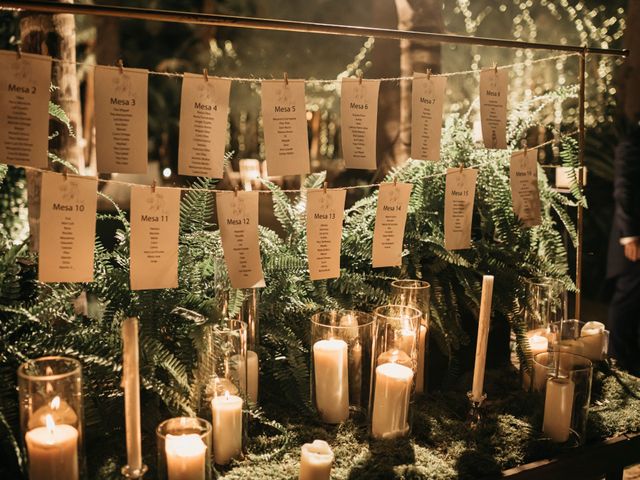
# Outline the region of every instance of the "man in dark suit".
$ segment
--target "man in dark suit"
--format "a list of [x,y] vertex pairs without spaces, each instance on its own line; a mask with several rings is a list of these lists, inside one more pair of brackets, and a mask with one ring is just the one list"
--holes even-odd
[[615,171],[614,186],[615,211],[609,247],[608,269],[607,276],[615,281],[615,288],[609,311],[611,353],[618,361],[620,366],[640,377],[640,123],[637,118],[632,122],[627,120],[626,132],[616,150],[614,164]]

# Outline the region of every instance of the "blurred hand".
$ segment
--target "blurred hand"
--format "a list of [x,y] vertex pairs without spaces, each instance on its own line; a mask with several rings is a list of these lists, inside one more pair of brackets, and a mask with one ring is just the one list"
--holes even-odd
[[624,245],[624,254],[627,259],[632,262],[636,262],[636,261],[640,260],[640,238],[632,241]]

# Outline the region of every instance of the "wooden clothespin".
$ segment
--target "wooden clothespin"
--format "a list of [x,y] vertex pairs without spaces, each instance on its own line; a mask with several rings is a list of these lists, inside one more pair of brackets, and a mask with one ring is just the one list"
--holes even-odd
[[207,68],[203,68],[203,73],[204,79],[207,83],[209,79],[208,75],[208,72]]
[[427,68],[427,79],[430,80],[431,78],[432,70],[431,68]]
[[362,85],[363,77],[363,75],[361,71],[359,72],[358,73],[358,79],[359,85]]
[[527,142],[525,138],[522,142],[523,150],[524,150],[524,154],[526,157],[527,153]]
[[494,73],[497,74],[498,72],[498,67],[496,62],[494,60],[493,65]]
[[66,181],[68,178],[68,176],[66,168],[65,168],[62,173],[63,175],[64,180]]
[[117,65],[121,74],[125,73],[124,72],[124,67],[123,60],[121,59],[119,59],[117,63]]
[[20,44],[17,44],[16,47],[17,58],[20,59],[22,59],[22,52]]
[[236,197],[237,199],[238,193],[238,187],[236,186],[234,186],[234,197]]
[[284,72],[283,76],[286,87],[287,86],[289,85],[288,77],[288,73],[286,72]]
[[323,185],[323,191],[326,195],[327,192],[328,182],[325,181]]
[[460,162],[459,169],[459,173],[462,174],[464,169],[464,165],[461,163]]
[[152,193],[155,193],[156,191],[156,181],[155,179],[152,181],[151,188]]
[[396,186],[397,188],[397,177],[394,176],[393,183],[395,188]]

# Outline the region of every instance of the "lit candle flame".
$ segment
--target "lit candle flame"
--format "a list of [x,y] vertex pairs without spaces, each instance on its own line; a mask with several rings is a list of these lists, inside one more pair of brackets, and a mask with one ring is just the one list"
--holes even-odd
[[229,400],[230,396],[230,394],[228,390],[225,390],[225,400]]
[[52,410],[58,410],[60,407],[61,401],[59,396],[55,396],[50,403],[50,406]]
[[56,427],[55,422],[52,415],[48,413],[45,417],[45,420],[46,426],[49,432],[52,436],[54,435],[55,425]]

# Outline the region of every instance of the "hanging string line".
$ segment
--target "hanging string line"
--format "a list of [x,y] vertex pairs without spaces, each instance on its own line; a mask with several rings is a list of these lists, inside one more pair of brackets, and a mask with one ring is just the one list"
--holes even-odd
[[[567,54],[561,54],[528,61],[510,64],[501,66],[497,66],[497,69],[508,69],[525,66],[530,66],[538,63],[555,60],[564,59],[580,55],[580,53],[569,53]],[[246,77],[217,77],[222,79],[229,80],[240,83],[258,83],[264,80],[273,80],[274,78],[269,79],[257,77],[250,78]],[[482,71],[490,68],[478,69],[438,74],[433,74],[433,76],[450,77],[473,74],[477,74]],[[161,76],[177,78],[185,77],[183,73],[171,72],[166,72],[147,70],[149,75]],[[334,79],[305,79],[305,83],[310,84],[331,84],[340,82],[342,77]],[[382,82],[395,82],[412,80],[413,76],[403,76],[399,77],[385,77],[368,80],[378,80]],[[81,62],[72,62],[65,60],[54,58],[52,62],[62,64],[72,64],[85,67],[95,68],[96,64],[85,64]]]
[[[559,142],[564,138],[577,135],[580,132],[576,131],[560,135],[561,138],[555,138],[534,146],[528,147],[528,150],[538,149]],[[132,187],[149,186],[149,185],[110,179],[102,179],[98,178],[97,181],[102,184],[112,184]],[[363,184],[331,188],[334,190],[347,190],[370,189],[378,187],[383,183],[389,182],[380,182],[382,183]],[[192,191],[218,193],[223,192],[233,192],[229,190],[212,189],[188,187],[167,187],[178,189],[182,191]],[[452,172],[447,171],[431,174],[420,178],[423,179],[436,178],[441,176],[445,176],[450,173],[454,173],[459,170],[457,168]],[[39,172],[51,172],[51,170],[27,166],[19,166],[16,168]],[[304,189],[280,189],[279,192],[290,193],[301,193]],[[89,178],[90,177],[69,173],[65,174],[70,177]],[[272,194],[272,190],[255,190],[261,194]],[[480,168],[482,163],[465,166],[464,168]]]

